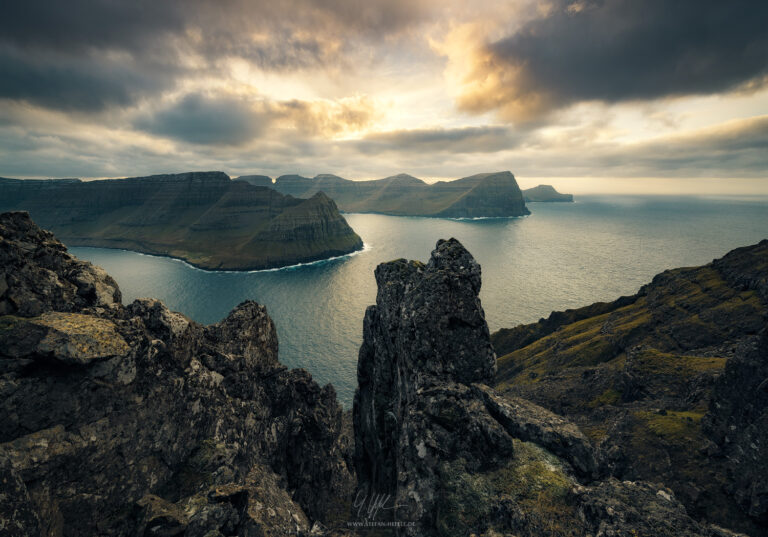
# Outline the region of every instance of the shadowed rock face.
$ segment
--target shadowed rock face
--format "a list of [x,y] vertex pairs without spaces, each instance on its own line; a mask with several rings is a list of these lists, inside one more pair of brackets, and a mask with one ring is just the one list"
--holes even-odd
[[0,213],[0,315],[12,314],[27,317],[39,315],[45,310],[66,311],[76,311],[88,307],[111,307],[121,303],[121,294],[115,281],[102,269],[84,261],[79,260],[67,253],[66,249],[52,234],[37,227],[27,213]]
[[20,180],[0,178],[0,210],[28,210],[40,225],[53,231],[71,246],[94,246],[129,249],[147,253],[174,256],[202,268],[240,270],[278,267],[346,254],[362,248],[362,242],[339,213],[334,201],[321,194],[305,200],[287,196],[265,186],[254,186],[243,181],[233,181],[222,172],[192,172],[180,174],[97,181],[59,180]]
[[4,535],[86,536],[181,535],[298,535],[308,533],[314,521],[329,522],[340,516],[354,486],[345,458],[347,448],[340,438],[343,417],[332,386],[319,387],[305,370],[288,370],[277,361],[277,331],[262,305],[244,301],[217,325],[201,326],[152,299],[141,299],[123,307],[116,283],[99,269],[73,258],[51,234],[38,229],[25,213],[0,214],[0,256],[5,286],[0,293],[0,303],[10,315],[0,316],[0,482],[0,532]]
[[[490,381],[495,370],[495,356],[490,345],[489,334],[477,294],[480,287],[480,267],[456,239],[439,243],[428,265],[401,260],[380,265],[375,272],[378,288],[377,305],[367,309],[364,321],[364,340],[359,354],[358,373],[359,386],[355,399],[355,424],[357,431],[358,469],[362,483],[369,482],[375,491],[392,492],[396,489],[397,461],[396,452],[401,442],[402,422],[421,389],[452,381],[468,384],[475,381]],[[387,458],[386,462],[379,459],[383,453]]]
[[720,536],[735,535],[691,518],[673,492],[661,484],[601,479],[595,448],[575,423],[523,398],[499,393],[485,385],[494,381],[495,359],[479,299],[480,267],[457,240],[439,241],[428,263],[398,260],[380,265],[375,272],[378,286],[377,304],[367,309],[358,365],[358,386],[353,409],[359,501],[385,497],[387,509],[374,514],[359,509],[357,517],[401,523],[395,534],[413,536],[517,535]]

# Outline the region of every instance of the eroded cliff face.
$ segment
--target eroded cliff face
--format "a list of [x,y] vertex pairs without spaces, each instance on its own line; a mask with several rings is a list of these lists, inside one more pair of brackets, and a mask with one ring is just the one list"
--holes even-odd
[[95,246],[127,249],[181,258],[196,266],[209,269],[249,270],[284,266],[346,254],[362,248],[362,242],[340,214],[333,201],[323,196],[318,199],[304,200],[284,195],[273,189],[232,180],[223,172],[190,172],[186,173],[99,181],[47,180],[28,181],[0,178],[0,210],[27,210],[42,227],[53,231],[70,246]]
[[320,388],[305,370],[288,370],[277,361],[277,332],[263,305],[244,301],[217,325],[201,326],[152,299],[141,299],[123,307],[116,283],[101,270],[72,257],[51,234],[37,228],[26,213],[0,214],[0,397],[0,518],[2,535],[88,536],[97,535],[304,535],[315,521],[330,523],[342,516],[354,485],[346,460],[348,448],[341,438],[342,412],[331,385]]
[[498,392],[487,385],[494,382],[495,359],[478,294],[480,290],[480,267],[457,240],[439,241],[428,263],[398,260],[380,265],[376,271],[378,288],[377,303],[367,309],[358,366],[359,385],[353,407],[358,485],[357,504],[378,500],[381,510],[359,510],[355,513],[366,525],[396,524],[396,534],[412,536],[497,535],[723,536],[734,534],[690,517],[673,492],[661,483],[619,480],[601,475],[595,447],[575,423],[526,399]]
[[[451,383],[491,382],[495,371],[495,355],[491,347],[488,330],[477,294],[480,286],[480,267],[456,240],[440,243],[426,266],[418,262],[399,260],[380,265],[375,272],[378,288],[377,305],[367,308],[364,321],[364,338],[358,361],[358,387],[354,404],[357,463],[361,488],[369,487],[371,492],[395,493],[403,486],[417,486],[421,481],[417,475],[401,475],[401,459],[413,457],[418,460],[425,456],[427,444],[435,439],[410,437],[404,423],[415,404],[423,400],[420,392]],[[457,412],[463,406],[461,394],[435,392],[439,404],[456,396]]]
[[263,176],[245,176],[238,178],[254,185],[266,185],[283,193],[302,198],[308,198],[321,191],[335,200],[341,209],[347,212],[379,213],[392,215],[433,216],[452,218],[497,217],[521,216],[530,214],[525,205],[525,201],[513,174],[507,170],[502,172],[483,173],[450,181],[442,181],[430,184],[404,173],[382,179],[367,181],[355,181],[328,174],[322,174],[312,178],[295,175],[279,176],[273,184],[270,179]]

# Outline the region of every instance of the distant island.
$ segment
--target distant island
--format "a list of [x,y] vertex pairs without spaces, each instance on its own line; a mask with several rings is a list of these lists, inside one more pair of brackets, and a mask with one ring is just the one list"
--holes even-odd
[[522,191],[525,202],[573,202],[573,195],[560,193],[551,185],[539,185],[532,188],[526,189]]
[[25,180],[0,178],[0,211],[25,210],[40,224],[53,231],[70,245],[117,248],[178,258],[203,269],[251,270],[273,268],[314,261],[350,253],[362,248],[363,242],[340,214],[334,200],[319,192],[306,199],[298,199],[272,189],[232,180],[223,172],[191,172],[187,173],[109,180],[83,181],[76,179],[46,180]]
[[401,216],[425,216],[454,218],[505,217],[523,216],[531,213],[525,206],[524,197],[513,174],[508,171],[478,174],[453,181],[442,181],[430,184],[408,174],[400,174],[378,180],[364,181],[354,181],[330,174],[322,174],[312,178],[295,175],[283,175],[274,180],[265,175],[252,175],[242,176],[237,179],[259,186],[271,187],[282,193],[302,198],[307,198],[321,191],[335,200],[341,210],[346,212],[377,213]]

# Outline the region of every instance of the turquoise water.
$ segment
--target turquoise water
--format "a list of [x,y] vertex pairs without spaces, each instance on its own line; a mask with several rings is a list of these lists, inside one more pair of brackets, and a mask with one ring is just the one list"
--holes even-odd
[[357,351],[362,338],[362,320],[366,306],[375,302],[376,288],[372,271],[378,263],[401,257],[425,260],[439,238],[457,237],[482,265],[483,283],[481,298],[491,330],[534,321],[553,310],[572,308],[632,293],[663,269],[704,264],[734,248],[768,238],[768,200],[649,197],[582,197],[572,204],[530,204],[532,216],[513,219],[457,220],[358,214],[349,214],[345,217],[366,243],[367,250],[355,255],[316,264],[267,272],[243,273],[202,271],[175,260],[116,250],[89,248],[70,248],[75,255],[104,267],[119,282],[126,303],[140,296],[158,297],[170,307],[204,324],[218,321],[242,300],[253,299],[266,306],[278,329],[281,362],[289,366],[307,368],[320,383],[333,383],[344,406],[350,406],[356,383]]

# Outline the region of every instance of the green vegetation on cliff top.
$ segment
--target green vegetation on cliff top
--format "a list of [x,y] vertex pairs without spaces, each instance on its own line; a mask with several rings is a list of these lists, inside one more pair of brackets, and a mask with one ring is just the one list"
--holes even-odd
[[380,213],[401,216],[480,217],[519,216],[530,214],[525,205],[525,201],[514,177],[509,171],[479,174],[452,181],[441,181],[430,185],[408,174],[401,174],[377,180],[367,181],[354,181],[328,174],[319,175],[313,178],[296,175],[285,175],[273,180],[264,176],[243,176],[238,179],[260,186],[269,186],[283,193],[303,198],[307,198],[321,191],[334,199],[341,209],[346,212]]
[[196,266],[208,269],[248,270],[278,267],[346,254],[361,248],[363,243],[340,214],[333,200],[320,192],[309,199],[299,199],[279,193],[272,189],[232,180],[222,172],[194,172],[182,174],[84,182],[73,180],[35,181],[0,179],[0,210],[26,210],[43,227],[51,230],[69,246],[92,246],[127,249],[183,259]]
[[633,296],[621,298],[612,303],[598,303],[579,309],[556,312],[536,323],[500,330],[491,336],[498,355],[497,390],[524,397],[572,420],[606,456],[618,479],[658,481],[672,488],[691,514],[718,523],[751,531],[733,497],[725,493],[726,459],[709,457],[702,449],[709,441],[702,427],[712,403],[712,387],[733,354],[758,337],[768,321],[768,240],[755,246],[738,249],[706,266],[664,271]]

